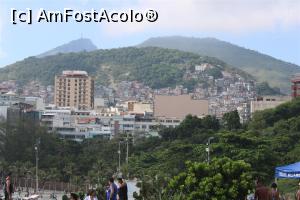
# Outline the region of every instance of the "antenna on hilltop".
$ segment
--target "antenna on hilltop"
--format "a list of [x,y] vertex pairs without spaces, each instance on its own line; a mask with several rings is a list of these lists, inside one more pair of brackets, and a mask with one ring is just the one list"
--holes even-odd
[[81,35],[80,39],[83,39],[83,33],[81,33]]

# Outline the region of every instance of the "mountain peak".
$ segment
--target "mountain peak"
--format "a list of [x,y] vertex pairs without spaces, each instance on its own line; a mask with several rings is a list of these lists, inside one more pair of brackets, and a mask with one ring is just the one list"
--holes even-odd
[[93,43],[90,39],[86,38],[82,38],[74,40],[73,40],[65,44],[59,46],[55,48],[41,54],[36,57],[42,58],[43,57],[54,55],[61,53],[74,53],[78,52],[87,51],[87,52],[97,50],[97,46],[93,44]]
[[247,49],[225,41],[210,37],[206,38],[187,37],[179,36],[168,36],[166,37],[161,37],[151,38],[137,46],[140,47],[147,47],[149,46],[180,50],[206,56],[218,58],[220,60],[224,61],[232,67],[238,68],[254,76],[258,82],[263,82],[267,81],[271,86],[280,88],[283,93],[290,93],[290,80],[291,76],[300,71],[299,66],[286,62],[258,52],[253,50]]

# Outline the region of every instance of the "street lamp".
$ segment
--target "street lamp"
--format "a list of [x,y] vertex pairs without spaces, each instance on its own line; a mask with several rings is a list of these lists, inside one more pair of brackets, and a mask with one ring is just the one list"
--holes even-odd
[[[120,175],[121,169],[121,142],[122,144],[126,143],[126,164],[128,168],[129,152],[129,139],[133,139],[135,137],[131,136],[133,137],[129,137],[128,131],[125,139],[125,141],[122,141],[120,138],[118,149],[118,154],[119,158],[117,159],[119,159],[118,164],[118,171]],[[128,174],[127,175],[128,177]]]
[[209,137],[208,139],[206,151],[207,153],[207,159],[208,165],[210,162],[210,148],[211,140],[215,139],[213,138],[215,137]]
[[38,190],[38,147],[39,146],[35,145],[35,150],[36,164],[36,188],[35,189],[37,194]]
[[121,166],[120,168],[121,162],[121,151],[120,147],[121,141],[119,141],[118,155],[119,156],[118,159],[119,159],[118,162],[118,172],[120,172]]
[[39,161],[38,154],[38,146],[40,142],[40,139],[37,139],[36,144],[34,146],[35,151],[36,165],[36,189],[35,187],[36,193],[38,193],[38,159]]

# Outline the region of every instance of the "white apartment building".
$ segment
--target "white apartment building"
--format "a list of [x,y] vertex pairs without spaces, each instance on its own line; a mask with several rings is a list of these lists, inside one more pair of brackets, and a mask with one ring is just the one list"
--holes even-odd
[[88,111],[76,111],[68,109],[59,109],[53,110],[45,110],[41,117],[41,123],[49,128],[47,129],[52,132],[56,132],[63,138],[79,141],[90,138],[99,137],[110,139],[114,136],[114,132],[110,125],[111,124],[103,123],[94,116],[91,116]]

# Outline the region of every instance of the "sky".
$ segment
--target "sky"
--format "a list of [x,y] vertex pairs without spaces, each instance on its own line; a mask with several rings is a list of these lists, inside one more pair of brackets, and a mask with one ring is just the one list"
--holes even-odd
[[[37,55],[60,45],[81,37],[90,38],[97,47],[103,49],[123,47],[136,45],[151,37],[168,36],[178,35],[192,37],[214,37],[243,47],[261,52],[282,60],[300,65],[300,0],[176,0],[61,0],[57,1],[49,0],[0,0],[0,68],[18,61],[27,57]],[[125,23],[98,23],[94,22],[84,23],[69,22],[65,23],[38,23],[34,21],[32,25],[24,24],[11,24],[11,8],[21,11],[28,8],[33,10],[33,17],[42,8],[48,11],[58,11],[63,12],[65,7],[83,12],[84,11],[107,9],[108,11],[123,12],[132,9],[137,12],[144,12],[150,9],[157,11],[158,17],[157,22]]]

